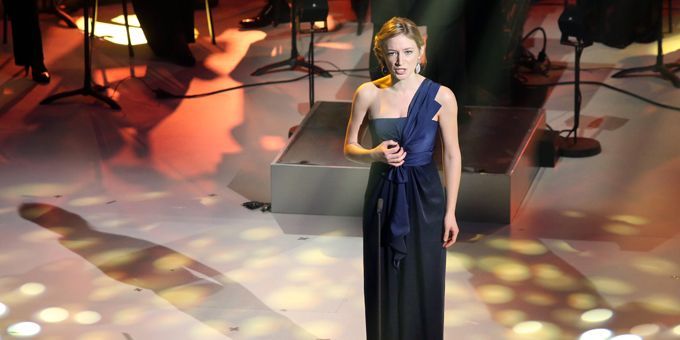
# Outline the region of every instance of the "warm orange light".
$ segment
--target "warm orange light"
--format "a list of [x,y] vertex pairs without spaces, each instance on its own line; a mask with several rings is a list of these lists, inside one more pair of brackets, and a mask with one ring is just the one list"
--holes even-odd
[[[97,21],[95,25],[94,35],[115,44],[124,45],[128,45],[127,33],[124,24],[115,24]],[[133,15],[128,16],[130,22],[133,20],[136,25],[131,24],[129,28],[131,45],[137,45],[146,44],[147,40],[142,29],[139,27],[137,18]],[[80,30],[84,30],[84,18],[81,17],[76,20],[76,24]],[[121,16],[121,22],[123,21]]]
[[262,136],[260,139],[260,147],[266,151],[279,151],[285,147],[287,141],[283,138],[279,136]]

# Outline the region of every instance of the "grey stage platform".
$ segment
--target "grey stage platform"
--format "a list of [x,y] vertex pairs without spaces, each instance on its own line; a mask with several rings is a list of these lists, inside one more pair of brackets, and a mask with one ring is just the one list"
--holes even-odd
[[[494,107],[468,107],[465,112],[471,117],[459,126],[459,135],[463,164],[463,170],[456,213],[459,220],[476,222],[510,223],[520,206],[538,170],[537,147],[541,132],[539,128],[545,124],[545,113],[539,109],[504,108]],[[319,215],[361,215],[362,204],[369,166],[346,160],[343,154],[344,136],[351,103],[347,102],[317,102],[291,138],[286,146],[271,165],[272,211],[278,213],[312,214]],[[365,136],[361,142],[365,145],[371,145],[370,137]],[[441,151],[437,151],[438,161],[441,165]]]

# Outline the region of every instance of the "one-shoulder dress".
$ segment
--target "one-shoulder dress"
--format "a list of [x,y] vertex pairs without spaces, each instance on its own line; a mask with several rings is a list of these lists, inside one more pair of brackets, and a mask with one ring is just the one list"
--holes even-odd
[[[438,131],[438,122],[433,120],[441,105],[434,100],[440,85],[426,78],[420,85],[409,105],[407,116],[402,118],[369,119],[369,128],[375,146],[385,140],[396,140],[407,153],[404,165],[396,168],[381,162],[372,162],[364,200],[363,226],[364,297],[367,340],[376,340],[380,331],[381,340],[439,340],[443,338],[444,303],[444,284],[446,261],[446,250],[442,247],[443,227],[446,200],[436,164],[432,155]],[[378,248],[378,229],[381,241]]]

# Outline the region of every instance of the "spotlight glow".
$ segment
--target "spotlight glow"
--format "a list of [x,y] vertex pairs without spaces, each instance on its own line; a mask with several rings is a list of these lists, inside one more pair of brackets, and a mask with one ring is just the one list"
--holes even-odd
[[581,315],[581,320],[591,323],[596,323],[603,322],[610,319],[614,313],[608,309],[601,308],[597,309],[590,310],[586,312]]
[[523,263],[516,260],[498,256],[488,256],[478,260],[478,266],[485,271],[491,272],[501,279],[505,281],[517,282],[529,279],[532,275],[528,267]]
[[23,285],[19,288],[20,292],[26,295],[31,296],[35,296],[40,295],[45,292],[46,288],[43,284],[32,282]]
[[615,216],[610,216],[609,219],[613,221],[618,221],[628,223],[634,225],[644,225],[649,223],[649,221],[645,218],[640,216],[630,215],[613,215]]
[[542,323],[538,321],[527,321],[519,323],[513,327],[513,331],[518,334],[530,334],[539,332],[543,327]]
[[661,276],[665,276],[671,273],[678,271],[679,267],[675,262],[666,259],[651,257],[642,256],[642,257],[632,259],[631,262],[632,266],[641,271],[647,273]]
[[669,295],[655,295],[646,298],[642,301],[645,308],[651,311],[658,313],[669,315],[676,315],[680,314],[680,300],[673,296]]
[[286,144],[286,140],[285,140],[280,136],[262,136],[260,139],[260,146],[263,150],[268,151],[278,151],[284,148]]
[[450,273],[455,272],[464,272],[473,268],[475,264],[473,259],[468,255],[451,251],[448,251],[446,257],[447,255],[446,266],[446,271]]
[[31,337],[36,335],[41,332],[41,327],[37,323],[31,322],[21,322],[12,325],[8,327],[7,332],[10,335],[15,337],[24,338]]
[[181,268],[185,266],[189,266],[192,262],[192,260],[186,257],[179,254],[170,254],[159,258],[153,262],[154,267],[161,270],[173,270],[177,268]]
[[309,289],[293,286],[286,286],[288,287],[283,287],[273,292],[269,295],[267,300],[272,305],[277,306],[277,308],[294,309],[308,309],[315,308],[321,303],[320,299],[316,298],[315,294],[309,291]]
[[251,338],[273,336],[279,332],[282,326],[280,321],[274,318],[265,316],[256,316],[249,319],[244,320],[241,325],[239,331],[246,337],[253,337]]
[[639,228],[627,224],[621,223],[611,223],[601,227],[606,231],[613,234],[625,236],[629,236],[638,235],[640,232]]
[[104,204],[109,201],[111,201],[111,197],[99,196],[89,196],[91,197],[86,197],[78,198],[74,199],[69,202],[69,205],[79,207],[84,207]]
[[[137,17],[135,14],[134,14],[126,16],[128,17],[128,25],[131,27],[141,27],[141,26]],[[125,18],[122,14],[118,16],[111,19],[111,22],[121,25],[125,25]]]
[[548,294],[540,292],[530,292],[523,295],[523,299],[530,304],[542,306],[548,306],[553,305],[557,302],[554,297]]
[[675,335],[676,335],[680,336],[680,324],[673,327],[673,328],[671,332]]
[[[94,35],[116,44],[123,45],[127,45],[127,34],[124,26],[123,25],[97,21],[95,27]],[[138,24],[138,20],[132,15],[128,16],[130,26],[129,30],[132,45],[136,45],[145,44],[147,41],[141,28],[133,24]],[[80,30],[84,30],[84,18],[81,17],[76,20],[76,24]],[[124,21],[122,16],[115,21]]]
[[507,287],[499,285],[485,285],[478,288],[477,292],[481,300],[489,304],[501,304],[509,302],[513,300],[515,296],[515,294],[513,290]]
[[508,326],[517,324],[522,322],[526,320],[526,313],[522,311],[518,310],[501,310],[496,315],[496,319],[503,325]]
[[263,227],[259,227],[255,228],[251,228],[243,231],[239,234],[240,238],[249,241],[260,241],[274,238],[281,235],[281,233],[278,229]]
[[582,212],[570,210],[566,210],[568,211],[563,211],[562,214],[564,216],[574,218],[582,218],[586,216],[586,214]]
[[69,312],[63,308],[55,307],[52,307],[41,310],[38,314],[38,318],[43,321],[49,323],[57,323],[61,322],[65,320],[69,317]]
[[638,325],[631,328],[630,333],[641,336],[642,337],[650,337],[655,335],[659,333],[660,331],[660,326],[656,324],[640,324],[642,325]]
[[591,277],[591,281],[597,290],[603,293],[615,295],[624,295],[634,293],[635,289],[632,285],[626,282],[616,279],[605,277]]
[[[146,192],[142,193],[132,194],[126,197],[126,200],[133,202],[138,202],[152,200],[161,198],[165,197],[169,195],[169,193],[160,191],[153,192],[152,190],[151,192]],[[145,73],[145,70],[142,72]],[[137,70],[134,71],[137,72]]]
[[101,316],[99,313],[92,311],[83,311],[79,312],[74,315],[74,319],[77,323],[85,325],[89,325],[94,324],[101,320]]
[[298,261],[299,262],[305,265],[333,265],[338,262],[338,260],[325,254],[324,250],[320,248],[313,248],[302,251],[295,256]]
[[514,240],[502,239],[493,239],[488,242],[489,246],[495,248],[505,250],[511,250],[518,253],[525,255],[539,255],[543,254],[547,252],[547,248],[542,244],[536,241],[532,240],[512,239]]
[[579,337],[579,340],[605,340],[609,339],[612,335],[614,333],[608,329],[601,328],[597,329],[593,329],[585,332]]
[[0,318],[4,317],[8,312],[8,308],[5,304],[1,303],[0,304]]
[[593,295],[582,293],[576,293],[568,295],[567,302],[570,307],[577,309],[585,310],[594,308],[597,304],[597,299]]
[[643,340],[643,338],[637,335],[629,334],[622,334],[624,335],[619,335],[611,338],[608,340]]

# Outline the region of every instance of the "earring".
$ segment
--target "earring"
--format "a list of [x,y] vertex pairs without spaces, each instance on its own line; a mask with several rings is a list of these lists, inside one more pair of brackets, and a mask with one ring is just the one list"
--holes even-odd
[[415,68],[415,72],[417,73],[420,73],[421,69],[421,65],[419,62]]
[[388,70],[386,66],[383,66],[381,70],[383,74],[389,73],[388,72]]

